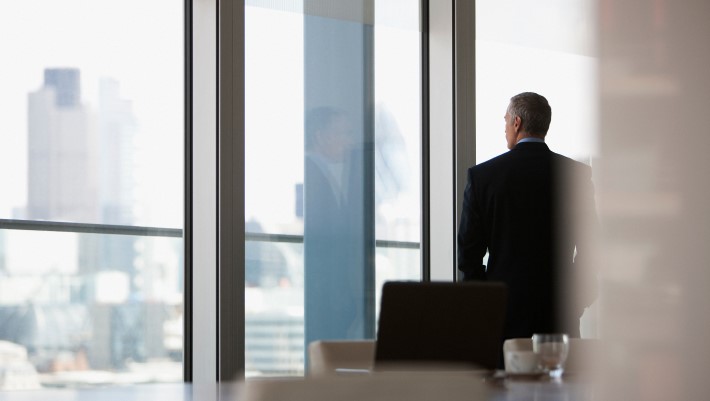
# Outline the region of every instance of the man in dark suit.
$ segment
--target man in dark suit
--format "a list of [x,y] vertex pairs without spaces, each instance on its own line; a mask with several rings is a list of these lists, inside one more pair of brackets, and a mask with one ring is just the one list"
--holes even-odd
[[[551,119],[551,109],[544,96],[527,92],[512,97],[505,116],[505,135],[509,151],[488,161],[469,168],[458,235],[458,266],[465,280],[503,281],[508,287],[508,303],[503,338],[529,337],[534,333],[565,332],[573,336],[579,336],[579,318],[591,297],[585,293],[570,293],[579,277],[583,255],[588,251],[583,233],[585,228],[596,223],[590,167],[586,165],[550,151],[544,141]],[[487,267],[482,264],[487,250],[489,255]]]

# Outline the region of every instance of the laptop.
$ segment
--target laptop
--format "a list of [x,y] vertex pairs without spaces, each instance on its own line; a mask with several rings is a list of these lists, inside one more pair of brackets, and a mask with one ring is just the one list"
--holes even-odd
[[383,285],[375,355],[374,370],[383,370],[434,366],[464,366],[468,368],[494,370],[499,364],[502,352],[502,337],[507,295],[507,289],[503,283],[477,282],[454,283],[448,282],[387,282]]

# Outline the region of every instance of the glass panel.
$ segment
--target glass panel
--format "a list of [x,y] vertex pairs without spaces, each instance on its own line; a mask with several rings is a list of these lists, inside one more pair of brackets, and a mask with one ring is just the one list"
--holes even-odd
[[[378,246],[376,249],[376,267],[377,265],[375,304],[380,306],[381,292],[382,286],[386,281],[407,280],[419,281],[421,277],[419,244],[415,243],[400,243],[389,246]],[[379,307],[376,315],[379,316]]]
[[[0,389],[27,387],[182,380],[182,304],[183,150],[184,136],[183,3],[166,0],[144,1],[31,0],[6,4],[0,17],[0,52],[7,61],[0,76],[0,108],[3,112],[3,134],[0,138],[0,220],[0,367],[5,372],[29,372],[27,378],[0,381]],[[163,233],[132,235],[134,226],[171,228],[173,238],[162,238]],[[110,235],[113,225],[127,228],[129,235]]]
[[[419,26],[419,0],[383,0],[375,2],[374,56],[375,142],[375,204],[376,238],[380,240],[420,242],[421,184],[420,160],[421,152],[421,44]],[[417,259],[414,264],[420,266]]]
[[[182,286],[182,238],[139,237],[120,235],[101,235],[34,231],[0,230],[0,245],[4,251],[0,256],[0,349],[3,390],[104,384],[182,381],[183,317]],[[98,268],[92,263],[86,263],[89,254],[104,254],[111,263]]]
[[303,243],[288,243],[282,239],[274,238],[270,240],[248,240],[245,245],[246,255],[246,299],[245,346],[247,351],[245,365],[247,374],[295,375],[303,373],[304,356],[303,349],[304,336],[303,313]]
[[325,10],[315,2],[288,2],[280,6],[255,0],[246,2],[246,143],[246,358],[247,376],[299,374],[305,373],[305,345],[317,339],[373,338],[380,287],[385,279],[420,279],[419,245],[420,225],[420,42],[418,1],[335,1]]
[[[245,330],[245,367],[247,376],[262,375],[295,375],[303,373],[304,361],[303,335],[304,331],[303,282],[303,199],[303,17],[301,5],[291,9],[273,9],[260,6],[258,2],[247,1],[245,21],[245,108],[246,123],[245,144],[245,211],[247,239],[245,246],[246,285]],[[267,233],[285,235],[265,240],[249,234],[267,235]],[[297,237],[297,244],[284,243],[287,234]]]

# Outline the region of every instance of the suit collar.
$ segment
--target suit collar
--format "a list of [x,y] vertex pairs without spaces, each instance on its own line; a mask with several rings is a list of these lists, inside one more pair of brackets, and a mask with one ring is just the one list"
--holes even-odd
[[542,142],[520,142],[516,144],[516,146],[511,150],[549,150],[549,148],[546,143]]

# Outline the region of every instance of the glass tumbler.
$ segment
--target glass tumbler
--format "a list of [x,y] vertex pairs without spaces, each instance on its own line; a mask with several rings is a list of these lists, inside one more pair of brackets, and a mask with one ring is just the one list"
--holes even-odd
[[547,373],[551,379],[559,379],[562,375],[564,371],[564,366],[569,350],[569,340],[566,334],[559,333],[557,334],[534,334],[532,338],[533,350],[539,357],[539,366],[542,371]]

